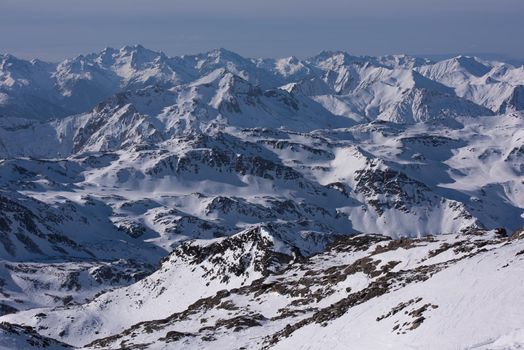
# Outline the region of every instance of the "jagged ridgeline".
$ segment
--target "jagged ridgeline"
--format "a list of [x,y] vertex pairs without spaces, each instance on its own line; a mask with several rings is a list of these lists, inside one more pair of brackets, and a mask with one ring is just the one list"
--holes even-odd
[[313,58],[249,59],[223,49],[173,58],[135,45],[72,58],[57,64],[0,55],[0,323],[0,348],[201,349],[291,349],[354,348],[495,349],[516,348],[524,344],[522,287],[524,207],[524,69],[503,63],[462,56],[439,62],[406,56],[356,57],[343,52],[323,52]]

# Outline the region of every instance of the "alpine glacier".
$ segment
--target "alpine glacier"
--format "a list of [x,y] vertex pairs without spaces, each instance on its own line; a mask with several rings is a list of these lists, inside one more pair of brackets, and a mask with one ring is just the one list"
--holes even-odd
[[464,55],[438,62],[402,55],[372,57],[325,51],[311,58],[249,59],[221,48],[200,54],[172,57],[136,45],[79,56],[57,63],[20,59],[8,54],[0,55],[0,349],[348,349],[516,349],[524,346],[524,173],[524,68]]

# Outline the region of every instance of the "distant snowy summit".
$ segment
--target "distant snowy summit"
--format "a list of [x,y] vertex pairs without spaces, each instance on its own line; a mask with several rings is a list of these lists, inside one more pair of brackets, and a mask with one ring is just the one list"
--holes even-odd
[[[403,123],[448,119],[458,116],[489,115],[524,109],[524,67],[515,67],[506,63],[482,60],[474,57],[461,56],[435,63],[428,60],[402,55],[393,55],[378,57],[356,57],[344,52],[322,52],[316,56],[302,60],[295,57],[276,59],[249,59],[223,49],[214,50],[206,53],[173,57],[135,45],[118,49],[107,48],[98,53],[83,55],[55,64],[43,62],[39,60],[25,61],[9,55],[0,55],[0,115],[43,120],[87,112],[97,104],[117,94],[154,87],[169,90],[184,91],[189,99],[189,90],[202,85],[215,83],[222,93],[212,97],[202,93],[203,103],[216,107],[248,92],[264,94],[270,91],[286,91],[301,101],[316,102],[324,115],[341,116],[357,122],[376,120],[384,120]],[[241,112],[233,107],[231,111]]]

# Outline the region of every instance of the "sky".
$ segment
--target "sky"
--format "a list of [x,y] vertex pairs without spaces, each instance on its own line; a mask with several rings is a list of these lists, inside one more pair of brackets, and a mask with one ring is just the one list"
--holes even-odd
[[0,0],[0,53],[9,53],[22,58],[38,58],[54,61],[111,47],[139,44],[151,49],[162,51],[171,56],[201,52],[220,47],[228,49],[249,57],[280,57],[292,55],[304,58],[325,50],[344,50],[356,55],[409,54],[431,56],[453,54],[492,54],[524,60],[524,0],[256,0]]

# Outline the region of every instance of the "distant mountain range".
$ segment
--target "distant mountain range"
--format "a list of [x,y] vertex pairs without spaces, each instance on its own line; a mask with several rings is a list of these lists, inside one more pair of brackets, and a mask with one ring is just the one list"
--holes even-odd
[[[139,46],[125,46],[119,50],[108,48],[98,53],[83,55],[55,64],[35,60],[25,61],[9,55],[0,55],[0,111],[3,115],[43,120],[87,112],[98,103],[122,92],[140,90],[151,86],[182,89],[218,81],[226,75],[234,75],[245,88],[278,89],[289,84],[319,103],[331,113],[344,116],[358,121],[362,118],[406,122],[465,115],[485,115],[491,113],[499,113],[523,109],[520,93],[524,79],[524,68],[500,62],[486,61],[474,57],[460,56],[435,63],[428,60],[402,55],[375,57],[356,57],[343,52],[324,52],[303,61],[293,57],[278,59],[248,59],[223,49],[197,55],[169,57],[160,52],[155,52]],[[231,82],[226,88],[233,88]]]

